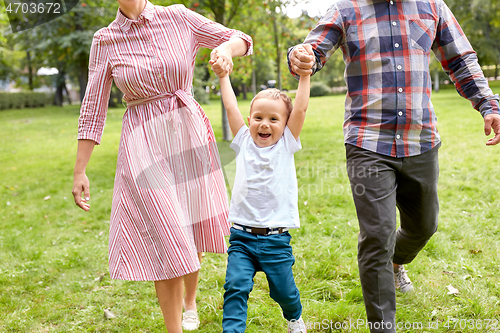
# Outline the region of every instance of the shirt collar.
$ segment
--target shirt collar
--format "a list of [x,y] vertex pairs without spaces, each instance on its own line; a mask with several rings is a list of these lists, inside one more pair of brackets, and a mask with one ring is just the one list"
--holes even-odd
[[138,20],[132,20],[128,18],[118,9],[116,17],[116,21],[120,27],[123,32],[128,32],[133,24],[142,22],[146,20],[151,22],[154,18],[155,12],[155,7],[150,1],[146,0],[146,5],[142,13],[139,15]]

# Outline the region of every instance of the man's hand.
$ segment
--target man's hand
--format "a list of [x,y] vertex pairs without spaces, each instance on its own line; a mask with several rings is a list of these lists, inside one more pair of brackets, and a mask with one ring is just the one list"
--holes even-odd
[[311,44],[302,44],[296,46],[292,52],[290,56],[290,64],[291,70],[295,73],[300,76],[307,75],[312,75],[312,68],[315,62],[314,53]]
[[490,136],[492,128],[494,130],[495,136],[487,141],[486,145],[495,145],[499,143],[500,141],[500,115],[496,114],[489,114],[484,117],[484,131],[486,136]]
[[214,49],[211,53],[209,62],[214,73],[219,77],[223,77],[227,75],[231,74],[233,68],[232,55],[228,48],[221,46],[223,47],[218,47]]

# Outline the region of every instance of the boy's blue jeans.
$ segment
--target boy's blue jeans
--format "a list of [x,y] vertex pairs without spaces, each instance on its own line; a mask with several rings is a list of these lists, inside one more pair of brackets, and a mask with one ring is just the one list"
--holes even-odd
[[223,311],[223,320],[222,324],[224,333],[241,333],[245,332],[247,316],[247,302],[254,283],[253,279],[257,271],[263,271],[266,275],[269,285],[270,295],[281,307],[286,320],[299,319],[302,311],[299,292],[295,284],[292,268],[295,261],[290,244],[291,236],[288,232],[272,235],[257,235],[231,228],[230,245],[228,252],[228,265],[227,265]]

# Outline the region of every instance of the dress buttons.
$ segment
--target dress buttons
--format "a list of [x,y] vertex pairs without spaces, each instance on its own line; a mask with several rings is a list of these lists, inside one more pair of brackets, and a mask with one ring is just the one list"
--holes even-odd
[[400,44],[399,43],[395,43],[394,46],[397,48],[399,48]]
[[397,24],[397,22],[393,21],[392,24],[394,26],[398,25]]
[[401,65],[397,65],[397,69],[400,70],[402,69],[402,66]]
[[399,135],[400,134],[396,135],[396,139],[400,139],[402,137]]
[[399,116],[402,116],[403,114],[402,110],[401,112],[400,110],[398,113]]
[[399,93],[403,92],[403,88],[398,88],[398,92],[401,92]]

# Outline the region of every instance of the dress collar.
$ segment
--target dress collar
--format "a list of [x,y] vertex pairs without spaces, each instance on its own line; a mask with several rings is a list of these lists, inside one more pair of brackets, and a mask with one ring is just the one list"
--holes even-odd
[[146,0],[146,5],[143,11],[139,16],[137,20],[132,20],[128,18],[118,9],[116,17],[116,21],[120,27],[123,32],[128,32],[134,23],[140,23],[146,21],[144,20],[151,21],[154,19],[155,11],[155,7],[150,1]]

